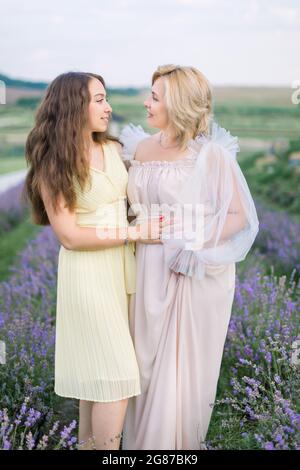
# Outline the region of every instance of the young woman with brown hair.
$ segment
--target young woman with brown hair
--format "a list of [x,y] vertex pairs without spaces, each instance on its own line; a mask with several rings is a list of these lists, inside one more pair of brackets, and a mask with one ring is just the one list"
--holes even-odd
[[55,391],[57,395],[79,399],[79,449],[118,449],[128,398],[140,394],[140,378],[134,350],[128,327],[128,298],[135,290],[135,274],[134,243],[137,239],[145,243],[160,243],[159,238],[163,224],[157,219],[132,227],[128,226],[126,205],[127,171],[120,157],[121,144],[107,132],[112,109],[106,98],[105,82],[100,75],[90,73],[70,72],[58,76],[50,85],[37,113],[35,125],[28,137],[26,145],[26,156],[29,167],[25,185],[25,192],[32,206],[33,221],[38,224],[51,225],[61,245],[59,253],[57,291],[55,362]]

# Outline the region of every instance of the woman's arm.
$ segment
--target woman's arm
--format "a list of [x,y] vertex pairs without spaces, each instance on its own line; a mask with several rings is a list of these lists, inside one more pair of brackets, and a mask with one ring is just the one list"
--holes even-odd
[[[231,201],[225,216],[221,232],[218,237],[218,243],[216,243],[215,236],[212,236],[208,242],[204,243],[203,248],[208,248],[216,244],[217,245],[231,238],[238,233],[245,229],[247,224],[247,219],[245,211],[241,199],[241,195],[238,188],[236,177],[231,169],[231,175],[228,175],[227,182],[231,181],[232,191],[232,196]],[[219,222],[217,217],[215,217],[215,231],[217,234],[218,224]],[[208,212],[207,217],[217,215],[213,213],[209,214]]]
[[152,239],[152,240],[159,239],[160,229],[161,224],[158,220],[153,223],[140,225],[121,228],[113,228],[108,230],[90,227],[80,227],[76,222],[76,213],[70,211],[67,207],[64,197],[61,194],[58,199],[57,209],[56,213],[53,208],[44,185],[42,185],[41,191],[44,204],[49,220],[53,230],[61,244],[67,249],[72,250],[98,250],[123,245],[127,235],[129,241],[138,241]]

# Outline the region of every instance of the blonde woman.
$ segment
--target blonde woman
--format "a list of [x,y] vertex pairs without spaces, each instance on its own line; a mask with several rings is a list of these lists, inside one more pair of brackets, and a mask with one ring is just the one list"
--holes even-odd
[[[137,244],[136,251],[137,270],[136,281],[136,293],[131,297],[130,326],[141,377],[141,394],[130,399],[124,424],[123,449],[206,449],[205,440],[215,398],[225,339],[230,318],[235,286],[235,263],[244,259],[256,236],[258,229],[257,215],[249,189],[236,160],[237,140],[211,120],[211,88],[205,76],[195,68],[168,65],[159,67],[153,75],[151,93],[145,102],[148,125],[160,131],[150,136],[140,126],[126,125],[119,138],[124,145],[123,159],[129,161],[128,197],[137,222],[160,211],[170,218],[174,210],[176,222],[172,233],[164,227],[161,244]],[[195,227],[200,220],[200,228]]]
[[25,186],[27,196],[32,205],[33,221],[38,224],[51,225],[61,245],[58,263],[55,359],[55,393],[61,396],[79,399],[79,450],[119,448],[124,417],[129,397],[140,394],[140,377],[128,324],[128,298],[135,290],[135,265],[133,240],[157,241],[163,225],[157,220],[134,227],[128,227],[126,205],[127,171],[120,157],[121,147],[119,142],[107,132],[112,109],[107,100],[105,82],[100,75],[90,73],[70,72],[58,76],[50,85],[37,113],[35,126],[27,138],[26,153],[29,170]]

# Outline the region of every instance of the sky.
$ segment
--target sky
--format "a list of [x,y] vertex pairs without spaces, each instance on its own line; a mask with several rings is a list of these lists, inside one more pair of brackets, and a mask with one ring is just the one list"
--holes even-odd
[[37,0],[0,0],[0,72],[15,78],[50,81],[61,73],[72,70],[98,73],[103,76],[108,86],[149,86],[152,74],[159,64],[192,65],[202,71],[213,85],[286,86],[291,87],[294,81],[300,80],[300,0],[109,0],[52,0],[48,2]]

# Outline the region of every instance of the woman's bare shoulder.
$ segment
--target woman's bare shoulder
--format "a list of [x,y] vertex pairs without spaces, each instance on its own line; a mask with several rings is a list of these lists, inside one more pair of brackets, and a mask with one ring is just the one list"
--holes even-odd
[[115,146],[120,156],[122,155],[123,146],[122,145],[120,142],[113,140],[108,140],[107,142],[110,144]]
[[140,161],[145,161],[149,160],[150,156],[152,153],[154,149],[157,144],[157,133],[155,134],[150,136],[144,139],[138,143],[134,159]]

